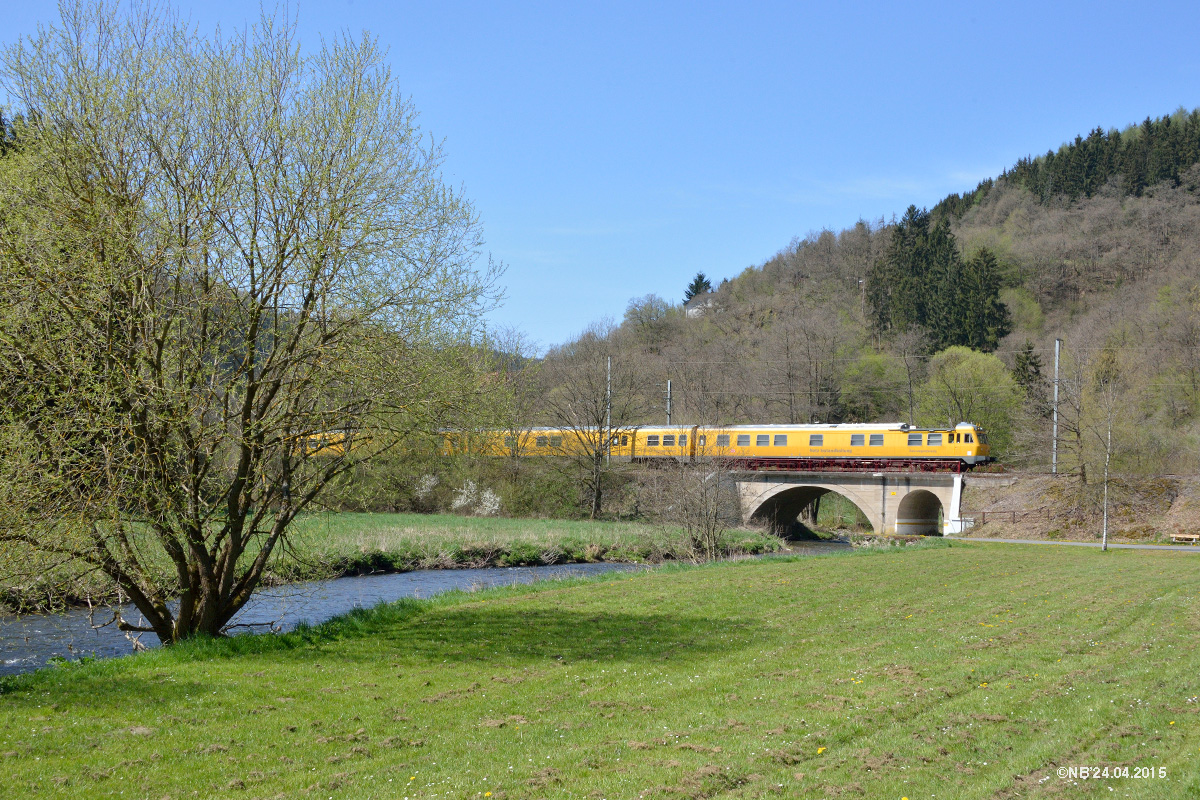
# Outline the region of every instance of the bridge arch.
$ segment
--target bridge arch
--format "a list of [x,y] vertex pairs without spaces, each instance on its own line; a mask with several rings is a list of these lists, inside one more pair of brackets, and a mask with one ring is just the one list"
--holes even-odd
[[960,532],[962,524],[959,512],[963,475],[954,473],[840,472],[765,470],[761,471],[745,470],[732,475],[738,486],[743,520],[771,524],[777,529],[790,525],[813,500],[828,492],[833,492],[847,499],[862,512],[876,533],[942,534]]
[[817,484],[787,485],[760,498],[754,508],[747,510],[747,518],[752,522],[769,525],[776,531],[782,533],[798,520],[804,509],[823,496],[831,493],[839,495],[850,501],[868,520],[872,522],[872,508],[843,488]]
[[901,534],[928,535],[941,533],[942,502],[934,492],[923,489],[918,489],[910,492],[901,499],[896,514],[896,532]]

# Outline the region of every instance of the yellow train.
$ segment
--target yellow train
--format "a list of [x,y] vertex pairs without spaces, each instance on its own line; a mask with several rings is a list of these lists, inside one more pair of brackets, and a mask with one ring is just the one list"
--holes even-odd
[[[898,467],[921,470],[962,469],[993,461],[986,433],[976,425],[963,422],[951,429],[923,429],[901,423],[885,424],[744,425],[721,427],[697,426],[640,426],[624,430],[613,436],[606,453],[612,458],[639,462],[724,460],[742,469],[881,469]],[[490,455],[547,456],[592,452],[591,431],[578,432],[560,428],[536,428],[519,433],[485,432],[468,438],[456,433],[446,433],[446,453],[468,450]]]

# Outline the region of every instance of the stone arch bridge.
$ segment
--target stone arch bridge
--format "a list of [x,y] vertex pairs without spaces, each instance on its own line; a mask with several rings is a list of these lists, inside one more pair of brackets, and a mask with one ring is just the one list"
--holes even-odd
[[849,499],[867,517],[876,533],[926,534],[950,534],[962,532],[960,505],[963,475],[956,473],[772,471],[738,471],[731,476],[737,484],[744,521],[767,523],[783,528],[797,519],[801,511],[816,499],[830,491]]

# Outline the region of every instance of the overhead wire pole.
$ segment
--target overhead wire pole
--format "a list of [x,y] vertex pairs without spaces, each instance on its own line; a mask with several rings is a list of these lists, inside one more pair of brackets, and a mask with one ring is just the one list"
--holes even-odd
[[667,380],[666,387],[666,409],[667,425],[670,426],[672,417],[672,384],[671,380]]
[[604,448],[606,465],[611,464],[611,449],[609,445],[611,438],[611,356],[607,356],[606,379],[606,415],[604,437]]
[[1062,338],[1056,338],[1055,343],[1053,401],[1052,461],[1052,474],[1057,475],[1058,416],[1059,398],[1059,374],[1060,352]]

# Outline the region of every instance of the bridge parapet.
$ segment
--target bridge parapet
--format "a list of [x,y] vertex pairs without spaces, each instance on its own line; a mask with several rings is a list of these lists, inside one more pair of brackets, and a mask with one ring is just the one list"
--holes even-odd
[[946,534],[961,532],[960,504],[963,475],[957,473],[915,472],[840,472],[784,470],[737,471],[732,475],[738,486],[744,521],[766,522],[781,528],[791,524],[813,500],[828,492],[839,494],[853,502],[870,522],[874,531],[881,533]]

